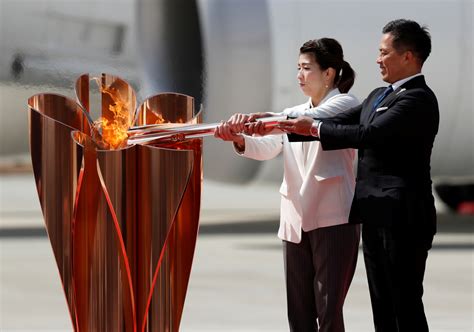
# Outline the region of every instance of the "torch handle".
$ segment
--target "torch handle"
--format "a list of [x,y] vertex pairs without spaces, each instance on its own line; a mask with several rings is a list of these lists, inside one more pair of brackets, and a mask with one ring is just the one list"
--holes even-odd
[[[214,135],[215,129],[222,123],[214,123],[210,124],[196,124],[192,125],[186,124],[165,124],[151,125],[131,128],[128,132],[129,136],[128,141],[129,144],[139,144],[157,140],[174,141],[181,141],[187,139],[204,137]],[[265,127],[269,128],[274,127],[282,120],[286,120],[287,116],[276,116],[272,117],[268,117],[257,119],[264,123]]]

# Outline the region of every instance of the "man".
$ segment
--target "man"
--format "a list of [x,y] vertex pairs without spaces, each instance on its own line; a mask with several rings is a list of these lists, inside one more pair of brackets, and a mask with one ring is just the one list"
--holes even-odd
[[389,22],[384,28],[377,63],[380,67],[383,80],[390,84],[389,88],[374,89],[361,105],[330,119],[317,120],[307,117],[280,122],[281,129],[298,135],[289,135],[290,141],[308,140],[308,135],[319,139],[324,150],[359,148],[359,158],[355,192],[350,215],[350,222],[363,223],[363,249],[371,299],[375,331],[429,331],[422,302],[424,273],[426,260],[436,229],[436,214],[431,189],[430,158],[434,140],[439,124],[439,112],[436,96],[426,84],[421,69],[431,50],[431,40],[426,28],[413,21],[401,19]]

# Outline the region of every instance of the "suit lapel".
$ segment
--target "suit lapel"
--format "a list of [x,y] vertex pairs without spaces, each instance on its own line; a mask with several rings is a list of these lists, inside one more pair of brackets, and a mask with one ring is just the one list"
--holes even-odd
[[[399,93],[402,89],[402,87],[400,86],[386,97],[381,102],[377,107],[378,108],[383,107],[390,104],[398,95]],[[376,113],[375,111],[374,109],[374,113]]]
[[364,104],[361,116],[361,124],[365,124],[369,123],[369,120],[372,114],[372,106],[379,95],[383,92],[384,88],[381,87],[377,89],[378,91],[372,93],[372,95],[365,102],[365,106]]
[[[371,112],[368,121],[369,123],[372,122],[377,112],[376,111],[377,108],[384,107],[385,105],[389,105],[393,99],[394,100],[397,96],[397,94],[401,89],[401,87],[400,87],[393,91],[380,102],[376,109],[371,110]],[[379,95],[378,93],[377,97]]]
[[[391,104],[398,96],[402,92],[409,89],[426,85],[424,78],[424,76],[418,76],[410,80],[399,87],[386,97],[381,102],[377,107],[378,108],[386,106]],[[369,123],[373,121],[377,112],[370,108],[370,111],[367,123]],[[372,105],[377,97],[383,90],[381,92],[377,93],[372,100]]]

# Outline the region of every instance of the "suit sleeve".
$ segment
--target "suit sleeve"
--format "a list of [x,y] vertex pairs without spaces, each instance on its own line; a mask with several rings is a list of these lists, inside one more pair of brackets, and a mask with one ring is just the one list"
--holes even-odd
[[[334,124],[354,125],[359,123],[363,103],[357,106],[351,108],[346,111],[341,112],[337,115],[329,118],[313,117],[315,119],[323,121],[323,125],[329,124],[336,125]],[[313,141],[320,139],[312,136],[307,136],[295,134],[288,134],[288,138],[290,142],[294,142]]]
[[327,123],[342,124],[347,125],[358,124],[360,120],[360,115],[362,110],[362,106],[364,103],[352,108],[351,108],[346,111],[342,112],[335,116],[327,119],[320,118],[319,120],[323,120],[324,123],[329,122]]
[[429,125],[430,116],[426,111],[432,109],[433,101],[424,90],[417,89],[406,93],[392,106],[386,112],[379,115],[371,122],[365,125],[359,124],[347,124],[343,122],[323,122],[320,129],[320,140],[324,150],[331,150],[347,148],[356,148],[356,149],[377,147],[384,144],[388,141],[396,141],[402,138],[411,138],[415,139],[424,129],[424,125]]

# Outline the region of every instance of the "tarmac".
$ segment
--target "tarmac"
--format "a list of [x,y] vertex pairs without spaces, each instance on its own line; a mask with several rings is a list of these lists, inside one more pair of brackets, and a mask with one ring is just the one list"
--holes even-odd
[[[227,331],[231,332],[288,331],[281,242],[277,237],[279,206],[278,188],[275,184],[255,183],[244,185],[233,185],[204,181],[200,228],[180,331]],[[49,241],[44,230],[42,218],[32,173],[26,172],[19,174],[0,174],[0,331],[73,331]],[[474,217],[445,213],[439,213],[438,232],[428,258],[424,286],[424,304],[431,331],[437,332],[454,331],[474,332],[474,235]],[[344,308],[346,331],[374,331],[363,258],[360,251],[355,275]]]

